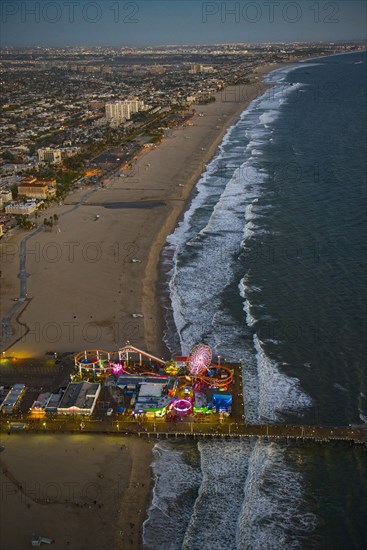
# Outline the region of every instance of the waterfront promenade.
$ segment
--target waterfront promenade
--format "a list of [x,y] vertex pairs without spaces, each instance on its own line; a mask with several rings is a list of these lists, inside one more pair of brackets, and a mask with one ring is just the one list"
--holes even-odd
[[179,438],[192,439],[226,439],[261,438],[267,440],[316,442],[314,443],[330,443],[343,442],[367,446],[367,426],[322,426],[278,424],[247,424],[230,421],[231,418],[219,423],[217,419],[191,422],[186,419],[175,423],[159,419],[141,422],[127,418],[95,420],[75,418],[23,422],[1,421],[1,433],[8,433],[25,432],[50,434],[61,433],[111,434],[132,435],[141,437],[175,439]]

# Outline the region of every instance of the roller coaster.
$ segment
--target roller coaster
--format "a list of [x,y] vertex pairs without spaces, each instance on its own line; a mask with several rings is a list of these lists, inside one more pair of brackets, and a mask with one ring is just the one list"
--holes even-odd
[[130,354],[138,354],[140,363],[142,365],[143,357],[149,360],[164,366],[166,365],[166,361],[128,344],[117,351],[93,350],[84,350],[75,355],[74,360],[76,368],[78,368],[80,374],[84,371],[90,371],[102,373],[108,370],[112,370],[115,365],[117,369],[118,365],[122,367],[125,362],[129,361]]
[[[95,374],[111,373],[116,375],[121,374],[137,374],[129,362],[133,355],[138,355],[139,359],[139,365],[143,367],[143,359],[147,360],[166,368],[167,362],[151,354],[137,348],[128,344],[116,351],[96,350],[84,350],[75,355],[74,360],[75,364],[80,376],[84,372],[92,372]],[[233,372],[228,368],[222,365],[217,364],[213,364],[208,366],[203,365],[200,373],[187,371],[185,374],[178,374],[179,384],[181,386],[190,381],[193,387],[205,385],[209,388],[226,389],[233,381]],[[152,376],[169,377],[168,373],[164,375],[149,371],[139,372],[141,376]]]

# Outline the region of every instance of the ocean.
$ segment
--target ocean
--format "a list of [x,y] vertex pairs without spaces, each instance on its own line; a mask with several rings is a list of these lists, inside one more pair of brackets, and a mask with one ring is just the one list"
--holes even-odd
[[[245,416],[249,422],[283,422],[345,425],[367,423],[366,328],[367,298],[366,294],[367,232],[366,199],[366,51],[315,59],[276,70],[266,77],[272,87],[255,100],[228,131],[217,154],[201,176],[189,207],[174,233],[168,239],[161,261],[166,274],[166,343],[172,353],[185,354],[199,341],[207,342],[223,359],[243,362]],[[144,528],[144,549],[162,548],[174,550],[313,548],[367,548],[367,458],[366,449],[329,445],[325,446],[233,441],[224,443],[215,442],[183,443],[161,442],[155,446],[153,468],[155,483],[152,502]]]

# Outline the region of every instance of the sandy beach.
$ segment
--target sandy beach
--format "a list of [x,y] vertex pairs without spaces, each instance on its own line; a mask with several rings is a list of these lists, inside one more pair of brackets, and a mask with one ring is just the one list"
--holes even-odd
[[55,540],[52,546],[55,550],[99,550],[103,548],[139,549],[141,539],[141,527],[150,498],[151,480],[151,443],[147,440],[99,435],[95,437],[86,435],[13,435],[2,435],[0,443],[5,448],[0,454],[1,496],[0,507],[0,548],[23,550],[30,547],[33,534]]
[[[168,235],[173,231],[189,200],[195,183],[216,151],[226,131],[250,102],[268,86],[261,83],[262,75],[275,67],[264,66],[252,75],[252,84],[228,88],[218,94],[214,103],[194,106],[196,113],[188,125],[171,130],[161,144],[142,155],[133,168],[122,176],[116,178],[104,188],[92,189],[84,187],[69,195],[63,205],[48,209],[47,217],[55,213],[60,217],[57,226],[31,235],[17,230],[0,244],[3,261],[1,282],[2,304],[1,317],[8,312],[19,292],[19,253],[21,240],[28,236],[26,248],[27,296],[25,306],[12,320],[13,344],[6,352],[16,357],[41,356],[48,352],[71,352],[83,349],[96,349],[115,350],[128,340],[136,346],[166,358],[168,354],[162,341],[162,313],[157,298],[157,286],[159,255]],[[143,317],[133,318],[132,313],[140,313]],[[130,262],[134,258],[141,262]]]
[[[161,144],[142,155],[133,168],[104,187],[78,189],[67,197],[64,204],[48,209],[46,216],[57,214],[59,219],[55,227],[30,234],[18,230],[5,237],[0,244],[2,259],[1,294],[1,316],[6,315],[19,295],[19,253],[22,241],[26,240],[27,297],[24,306],[12,319],[13,338],[5,347],[6,355],[16,357],[43,357],[45,353],[74,352],[85,349],[117,350],[128,340],[134,345],[161,357],[170,358],[162,339],[163,314],[157,291],[159,257],[168,235],[173,232],[189,201],[198,178],[214,155],[225,133],[251,101],[269,86],[261,82],[263,75],[276,66],[260,67],[252,76],[252,84],[228,88],[218,95],[213,104],[194,106],[196,113],[188,125],[170,130]],[[141,528],[147,512],[151,491],[151,443],[135,439],[85,436],[5,436],[5,450],[0,453],[3,486],[1,543],[4,548],[28,548],[33,532],[55,539],[54,548],[96,549],[105,548],[137,549],[141,547]],[[97,491],[98,498],[90,499],[84,487]],[[25,492],[24,487],[35,488],[36,497]],[[74,487],[76,482],[74,500],[65,493]],[[137,312],[143,317],[132,317]]]

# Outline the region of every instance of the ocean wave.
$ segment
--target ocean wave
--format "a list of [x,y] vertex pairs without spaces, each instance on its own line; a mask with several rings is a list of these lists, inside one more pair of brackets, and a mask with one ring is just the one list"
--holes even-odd
[[281,419],[281,414],[285,412],[300,412],[304,409],[312,406],[312,399],[301,389],[299,379],[285,375],[279,369],[277,363],[269,358],[264,351],[262,343],[255,333],[253,339],[257,355],[257,359],[259,383],[259,400],[258,413],[260,421],[276,421]]
[[250,442],[238,441],[223,442],[201,441],[197,445],[161,442],[154,446],[153,470],[155,481],[153,500],[148,512],[148,517],[143,526],[143,546],[145,550],[154,550],[158,547],[173,550],[210,550],[214,548],[227,548],[231,550],[255,550],[265,548],[300,548],[302,540],[306,541],[313,532],[317,524],[315,516],[308,508],[304,495],[302,473],[294,467],[298,456],[293,456],[293,451],[276,444],[259,440]]
[[[285,412],[301,412],[304,408],[309,408],[312,404],[311,398],[301,389],[299,380],[281,373],[276,362],[270,359],[266,354],[263,347],[264,344],[260,341],[256,333],[256,319],[252,313],[251,308],[251,304],[249,296],[251,292],[261,292],[261,289],[255,286],[249,286],[248,279],[245,275],[241,280],[239,286],[239,292],[243,300],[243,308],[246,314],[246,322],[248,326],[254,328],[255,332],[253,336],[254,347],[256,351],[257,367],[256,373],[252,372],[252,376],[256,376],[259,382],[256,384],[257,404],[257,410],[255,414],[253,400],[248,398],[249,389],[255,385],[250,382],[250,372],[246,372],[246,366],[244,366],[244,392],[245,410],[247,421],[257,422],[262,421],[275,421],[281,419],[281,414]],[[248,402],[252,402],[252,411],[249,411],[246,406]],[[279,342],[273,338],[267,341],[278,345]]]
[[159,540],[159,547],[169,550],[180,550],[186,529],[191,517],[192,507],[195,501],[201,482],[201,472],[198,461],[195,461],[195,453],[192,447],[175,445],[167,442],[160,442],[153,447],[153,461],[152,468],[155,482],[153,491],[152,502],[148,511],[148,517],[143,525],[143,545],[145,550],[156,550]]
[[246,321],[248,326],[250,327],[254,326],[256,322],[255,318],[251,315],[251,310],[250,303],[247,299],[246,294],[246,289],[248,289],[246,282],[246,277],[243,277],[240,282],[239,287],[241,297],[244,299],[243,306],[244,310],[246,313]]
[[199,442],[198,446],[201,456],[202,482],[189,524],[187,528],[181,550],[207,550],[215,548],[223,548],[232,549],[237,548],[236,543],[237,522],[242,505],[247,474],[247,467],[251,451],[252,445],[234,441],[221,444],[210,442]]
[[281,446],[275,443],[267,443],[260,440],[256,442],[248,464],[248,473],[244,490],[243,505],[238,520],[238,528],[235,548],[254,550],[288,548],[302,548],[301,539],[313,532],[317,523],[315,515],[307,510],[302,485],[302,478],[300,473],[296,471],[286,459],[286,452]]

